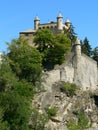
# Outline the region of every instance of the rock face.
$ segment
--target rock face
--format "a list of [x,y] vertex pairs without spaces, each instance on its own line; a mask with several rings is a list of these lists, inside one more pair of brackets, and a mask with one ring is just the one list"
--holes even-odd
[[49,121],[46,125],[46,130],[68,130],[67,125],[68,122],[73,121],[77,122],[78,118],[76,112],[80,112],[85,113],[89,121],[89,125],[91,122],[91,128],[86,129],[89,130],[97,130],[98,126],[98,104],[97,100],[98,96],[95,95],[98,95],[98,89],[95,94],[94,92],[92,95],[92,92],[88,90],[86,91],[84,91],[79,88],[77,90],[74,96],[67,96],[66,93],[62,92],[60,88],[61,88],[61,83],[63,82],[56,82],[50,86],[45,87],[45,91],[40,93],[41,94],[36,95],[35,99],[34,100],[32,105],[42,113],[46,113],[45,108],[50,108],[55,107],[57,109],[57,113],[56,116],[52,116]]

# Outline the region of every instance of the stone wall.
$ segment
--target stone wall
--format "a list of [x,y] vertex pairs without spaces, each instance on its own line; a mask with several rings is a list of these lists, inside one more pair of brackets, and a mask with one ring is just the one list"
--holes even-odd
[[60,80],[63,81],[73,83],[74,77],[74,68],[70,66],[66,66],[62,68],[61,67],[60,74]]
[[49,89],[47,90],[51,92],[52,91],[51,88],[52,85],[57,82],[60,81],[60,70],[58,69],[54,70],[46,72],[45,72],[44,76],[45,82],[42,84],[44,85],[46,89]]
[[96,88],[98,84],[98,74],[97,70],[98,72],[97,64],[96,62],[87,56],[83,54],[79,57],[78,57],[77,61],[77,65],[74,69],[74,81],[76,84],[81,86],[82,87],[84,88],[82,89],[89,89],[93,90],[96,89]]
[[51,89],[52,84],[56,83],[54,82],[63,81],[77,84],[79,86],[84,90],[95,90],[98,86],[98,70],[96,61],[93,60],[87,56],[83,54],[80,56],[74,55],[73,58],[71,58],[70,64],[61,65],[60,67],[56,68],[56,70],[53,70],[49,72],[48,73],[47,71],[48,75],[46,79],[46,84],[45,82],[46,86],[47,86]]

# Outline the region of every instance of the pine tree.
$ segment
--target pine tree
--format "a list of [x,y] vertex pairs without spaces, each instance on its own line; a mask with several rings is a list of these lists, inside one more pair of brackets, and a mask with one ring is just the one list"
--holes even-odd
[[89,43],[89,41],[87,37],[85,37],[84,41],[83,39],[82,48],[82,52],[88,56],[91,57],[92,53],[92,49]]
[[66,34],[64,35],[68,35],[67,36],[71,41],[72,45],[76,40],[77,35],[74,30],[74,27],[71,22],[69,29],[67,31],[66,29],[64,33]]

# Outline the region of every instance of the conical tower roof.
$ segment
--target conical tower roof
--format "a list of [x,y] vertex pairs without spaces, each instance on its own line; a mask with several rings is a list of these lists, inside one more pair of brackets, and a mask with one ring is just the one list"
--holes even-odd
[[38,16],[36,16],[35,19],[37,21],[39,21],[40,20]]
[[67,17],[66,22],[66,23],[70,23],[70,21]]
[[60,12],[57,17],[58,18],[63,18],[62,14]]

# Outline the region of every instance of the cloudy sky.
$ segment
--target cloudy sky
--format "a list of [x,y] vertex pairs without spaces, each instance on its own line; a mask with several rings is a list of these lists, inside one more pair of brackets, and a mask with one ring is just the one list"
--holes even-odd
[[34,18],[37,16],[35,15],[39,16],[40,20],[41,23],[45,23],[51,21],[56,21],[56,18],[59,12],[61,12],[63,16],[63,20],[65,23],[66,18],[70,19],[71,22],[75,28],[75,31],[78,35],[79,39],[84,40],[85,37],[87,37],[92,48],[98,46],[98,0],[1,0],[0,5],[0,48],[0,52],[5,51],[7,50],[6,42],[8,42],[10,43],[12,39],[20,37],[19,36],[19,32],[24,31],[30,29],[34,29]]

